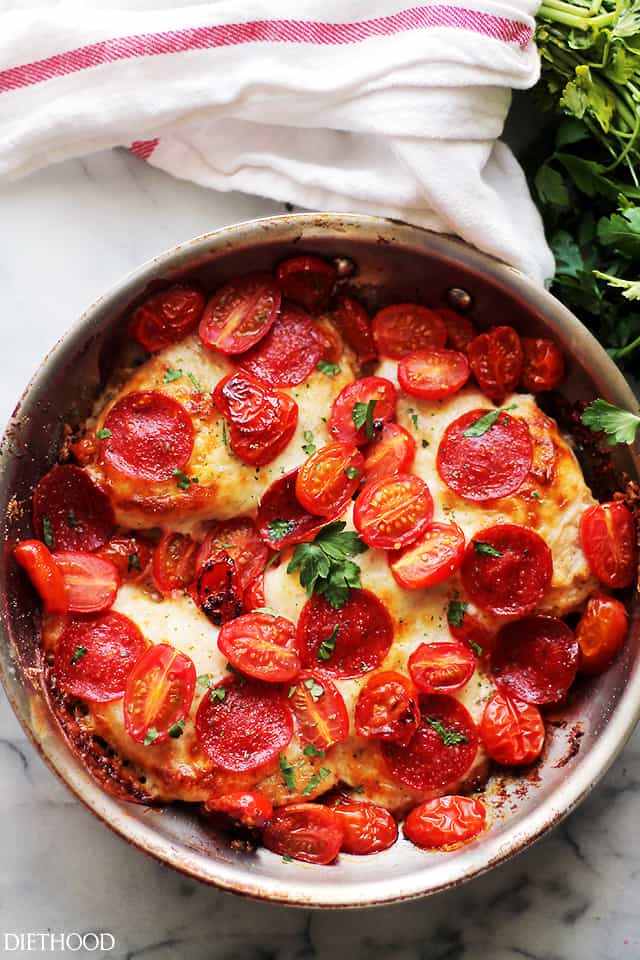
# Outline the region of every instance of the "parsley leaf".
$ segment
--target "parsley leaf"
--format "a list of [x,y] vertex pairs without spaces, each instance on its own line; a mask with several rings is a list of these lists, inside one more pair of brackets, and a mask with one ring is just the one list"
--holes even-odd
[[188,372],[187,375],[197,393],[201,394],[205,392],[204,391],[197,378],[192,372]]
[[72,508],[67,511],[67,525],[71,528],[76,528],[80,526],[79,522],[76,517],[75,512]]
[[52,523],[49,516],[47,514],[43,514],[42,518],[43,538],[45,545],[52,551],[55,547],[55,537]]
[[167,368],[164,373],[163,382],[166,383],[170,383],[175,381],[181,378],[183,373],[181,369],[175,369]]
[[127,572],[131,573],[133,569],[140,571],[141,567],[138,552],[133,552],[128,554],[127,567]]
[[468,607],[468,603],[463,601],[453,600],[449,602],[447,613],[447,620],[450,625],[458,628],[462,626],[464,615]]
[[640,258],[640,207],[631,207],[607,218],[603,216],[598,223],[597,230],[598,239],[603,245],[611,247],[629,258]]
[[144,746],[149,746],[153,744],[157,740],[159,736],[159,731],[154,727],[149,727],[144,738]]
[[309,796],[321,783],[325,779],[331,775],[331,770],[324,767],[320,767],[318,773],[311,777],[303,791],[303,796]]
[[[474,438],[482,436],[495,424],[502,413],[506,412],[501,408],[490,411],[484,414],[473,422],[463,431],[462,436],[470,438]],[[507,410],[514,409],[516,405],[512,404]]]
[[324,695],[325,691],[324,687],[320,684],[312,677],[303,681],[305,686],[311,695],[314,702],[316,702]]
[[304,755],[314,757],[312,756],[325,757],[325,750],[320,749],[316,748],[314,744],[310,743],[304,747],[303,752]]
[[476,553],[482,556],[486,556],[499,558],[503,556],[503,553],[495,548],[490,544],[485,542],[473,540],[472,541],[473,546]]
[[595,432],[602,431],[607,435],[609,446],[621,443],[630,444],[635,441],[640,423],[640,416],[610,403],[602,399],[596,399],[585,409],[581,416],[581,422]]
[[372,399],[367,402],[356,402],[352,410],[352,420],[357,430],[365,426],[365,434],[368,439],[373,439],[375,432],[373,415],[377,403],[377,399]]
[[329,377],[335,377],[339,373],[341,368],[336,364],[323,359],[320,359],[317,364],[317,369],[322,373]]
[[112,432],[106,428],[102,428],[96,432],[96,437],[101,440],[110,438],[112,436]]
[[345,468],[344,472],[346,476],[350,479],[356,479],[360,477],[363,472],[351,465],[350,465]]
[[567,207],[569,204],[569,194],[562,175],[546,163],[539,168],[535,178],[534,183],[538,195],[542,203],[551,203],[561,207]]
[[268,535],[271,542],[278,542],[291,533],[295,528],[296,524],[294,520],[285,520],[277,518],[269,522],[268,527]]
[[174,739],[178,739],[184,733],[185,720],[183,719],[178,721],[172,725],[168,728],[168,735]]
[[468,742],[468,738],[458,731],[444,726],[441,722],[433,718],[426,716],[425,720],[438,734],[445,746],[454,746],[463,744]]
[[306,430],[303,435],[305,442],[302,446],[302,450],[308,455],[313,454],[317,448],[314,442],[314,436],[312,431]]
[[317,658],[322,661],[326,661],[330,659],[335,650],[336,642],[339,630],[339,626],[337,623],[333,628],[331,634],[322,641],[318,649]]
[[200,481],[196,475],[190,478],[182,471],[178,469],[174,469],[173,474],[177,481],[177,485],[179,489],[184,490],[188,489],[191,484],[196,484]]
[[79,644],[76,648],[70,660],[71,664],[75,664],[83,657],[88,653],[88,648]]
[[313,594],[324,595],[333,609],[340,609],[348,599],[351,589],[361,588],[360,569],[350,558],[368,549],[355,532],[345,530],[346,525],[345,521],[334,521],[321,529],[311,543],[302,543],[297,545],[292,558],[287,567],[287,573],[291,574],[299,570],[300,582],[310,598]]
[[294,791],[296,788],[295,772],[294,768],[284,755],[285,754],[279,753],[279,763],[285,784],[290,791]]

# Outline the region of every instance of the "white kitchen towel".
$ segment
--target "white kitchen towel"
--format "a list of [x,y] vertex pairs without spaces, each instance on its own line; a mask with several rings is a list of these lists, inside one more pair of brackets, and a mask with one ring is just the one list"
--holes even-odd
[[172,175],[220,190],[237,189],[312,208],[386,215],[456,235],[519,268],[541,284],[553,274],[553,262],[522,172],[509,149],[499,141],[513,88],[529,88],[538,78],[539,62],[533,39],[535,0],[473,0],[409,5],[401,0],[222,0],[204,3],[155,0],[91,0],[80,3],[0,0],[0,177],[18,177],[52,162],[122,145]]

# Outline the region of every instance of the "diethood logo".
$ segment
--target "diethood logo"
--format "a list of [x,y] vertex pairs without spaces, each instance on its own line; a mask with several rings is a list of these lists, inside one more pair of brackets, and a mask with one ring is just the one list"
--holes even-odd
[[105,932],[100,933],[94,932],[65,932],[4,932],[1,936],[0,943],[6,953],[16,952],[20,954],[32,952],[65,952],[76,953],[80,951],[91,952],[108,952],[114,949],[116,942],[115,938],[111,933]]

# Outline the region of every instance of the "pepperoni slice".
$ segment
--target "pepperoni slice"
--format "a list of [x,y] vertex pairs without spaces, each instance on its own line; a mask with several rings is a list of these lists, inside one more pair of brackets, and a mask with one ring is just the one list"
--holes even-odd
[[283,295],[308,310],[313,311],[322,306],[329,298],[337,277],[337,272],[335,266],[320,258],[311,256],[302,256],[286,260],[278,266],[276,273],[277,280]]
[[267,273],[252,273],[232,281],[220,288],[207,303],[198,331],[204,345],[227,354],[237,354],[246,351],[266,335],[274,322],[280,306],[281,293],[273,277]]
[[510,495],[519,489],[531,468],[533,459],[533,446],[529,430],[525,421],[501,411],[494,421],[493,412],[485,409],[475,409],[464,414],[447,426],[439,446],[437,456],[437,468],[441,477],[450,489],[463,498],[475,501],[493,499]]
[[200,570],[207,561],[224,552],[234,560],[236,575],[240,589],[244,592],[261,575],[269,556],[269,550],[260,537],[253,521],[248,517],[240,517],[214,524],[207,533],[196,556],[196,569]]
[[409,472],[414,461],[416,449],[416,442],[406,429],[394,423],[385,423],[377,436],[367,448],[364,466],[364,475],[367,482],[372,482],[381,478]]
[[421,643],[410,656],[408,662],[408,669],[413,682],[421,692],[432,693],[452,693],[464,687],[472,677],[476,667],[476,659],[469,646],[457,640]]
[[461,570],[463,584],[470,598],[480,609],[499,615],[522,615],[534,609],[550,587],[553,573],[553,562],[551,550],[537,533],[527,528],[511,524],[499,524],[478,532],[467,547]]
[[446,328],[448,345],[454,350],[465,353],[470,343],[478,334],[477,330],[470,319],[447,307],[439,307],[435,312],[440,316],[444,323]]
[[196,671],[193,663],[189,657],[169,644],[161,643],[150,647],[134,667],[128,678],[123,707],[126,731],[134,740],[147,746],[164,742],[171,736],[170,731],[177,725],[182,726],[192,704],[196,681]]
[[51,549],[93,551],[104,545],[108,540],[115,526],[115,518],[108,496],[83,469],[74,465],[62,465],[53,467],[39,482],[33,495],[33,522],[37,536],[44,540]]
[[370,802],[358,802],[348,801],[341,798],[331,809],[341,822],[344,832],[341,850],[346,853],[358,855],[367,855],[386,850],[395,843],[398,833],[397,823],[387,810]]
[[573,632],[562,620],[549,616],[536,615],[508,624],[499,631],[491,658],[491,667],[499,685],[515,698],[534,704],[549,704],[563,701],[576,675],[579,659],[579,647]]
[[330,312],[330,317],[348,345],[355,353],[360,364],[368,363],[376,358],[377,353],[371,329],[371,320],[365,308],[354,298],[346,296],[337,296],[334,309]]
[[523,360],[523,365],[521,377],[521,388],[532,393],[555,389],[562,381],[564,377],[564,359],[562,351],[553,341],[545,338],[522,338]]
[[599,504],[587,509],[581,518],[580,529],[581,544],[590,568],[601,583],[612,589],[621,589],[630,585],[633,581],[636,574],[636,543],[635,526],[633,516],[625,504],[619,501]]
[[124,696],[128,677],[134,666],[147,649],[147,642],[136,625],[127,617],[115,612],[109,612],[96,617],[69,620],[58,641],[55,653],[54,674],[57,681],[66,693],[95,702],[107,702],[119,699]]
[[483,803],[475,798],[460,796],[444,796],[427,801],[412,810],[406,818],[403,829],[405,836],[418,847],[425,849],[435,849],[442,848],[453,849],[475,838],[486,828],[486,809]]
[[263,844],[271,851],[282,856],[305,862],[317,864],[328,864],[334,861],[338,854],[343,841],[343,826],[333,810],[319,804],[309,803],[301,803],[286,806],[276,810],[272,821],[265,829],[263,835]]
[[302,507],[296,497],[296,483],[299,470],[295,470],[275,481],[267,490],[260,501],[256,520],[258,532],[264,543],[276,550],[301,542],[311,540],[326,522],[327,518],[321,518],[311,514]]
[[276,759],[279,752],[287,746],[293,734],[293,725],[291,713],[280,689],[270,685],[257,682],[228,678],[207,691],[201,701],[196,718],[196,734],[200,748],[205,755],[224,770],[235,772],[254,770]]
[[426,529],[419,540],[400,551],[391,552],[388,556],[389,566],[396,582],[406,589],[420,589],[440,583],[452,576],[461,565],[465,548],[465,538],[461,529],[454,523],[431,523]]
[[411,353],[402,358],[398,365],[398,381],[401,388],[409,395],[427,399],[441,399],[452,395],[463,387],[470,375],[469,363],[464,353],[452,350],[432,348],[428,350]]
[[157,292],[146,299],[134,312],[130,327],[130,334],[146,351],[155,352],[179,341],[194,329],[199,321],[204,308],[204,297],[197,289],[179,284],[175,284],[167,289]]
[[393,777],[402,784],[420,792],[446,788],[459,781],[470,769],[477,753],[478,741],[477,729],[469,713],[461,703],[451,696],[433,694],[420,697],[421,724],[407,746],[387,741],[382,743],[382,750]]
[[372,326],[374,340],[380,355],[393,359],[400,359],[409,353],[434,347],[439,348],[444,347],[447,336],[445,323],[436,311],[416,304],[405,303],[392,305],[381,310],[374,316]]
[[355,709],[355,726],[357,734],[363,737],[394,741],[406,745],[410,740],[418,727],[420,718],[417,693],[410,679],[395,671],[382,671],[372,675],[360,692]]
[[468,346],[467,353],[472,371],[482,391],[497,404],[502,403],[506,396],[515,390],[520,379],[523,363],[523,353],[520,339],[514,328],[507,326],[498,326],[476,337]]
[[184,408],[175,399],[155,391],[145,391],[128,393],[112,407],[105,420],[103,429],[110,435],[101,441],[101,456],[108,465],[122,473],[142,480],[161,481],[170,479],[188,463],[193,449],[194,439],[194,429],[191,419]]
[[298,733],[303,743],[312,745],[318,750],[325,750],[347,738],[349,731],[349,718],[343,698],[333,682],[325,671],[318,668],[302,672],[288,698],[296,719]]
[[501,691],[497,691],[485,706],[480,726],[480,735],[490,757],[498,763],[508,766],[525,766],[534,762],[541,753],[545,738],[545,729],[544,722],[537,707],[514,698]]
[[314,514],[326,517],[334,517],[343,513],[359,486],[364,467],[364,459],[354,445],[336,441],[323,447],[310,456],[299,470],[296,482],[296,496],[302,506]]
[[295,386],[305,381],[315,369],[325,346],[324,338],[310,317],[302,309],[286,304],[280,312],[269,332],[261,341],[242,357],[239,366],[267,385],[278,387]]
[[366,590],[354,589],[340,610],[335,610],[323,596],[314,595],[306,604],[299,618],[297,633],[300,654],[303,666],[311,668],[321,663],[324,670],[333,676],[344,678],[358,676],[379,666],[387,655],[393,639],[393,625],[387,610],[374,594]]
[[245,464],[261,466],[271,462],[288,444],[295,430],[298,417],[297,403],[288,395],[268,387],[244,371],[239,371],[226,377],[216,386],[213,396],[215,405],[230,425],[230,445],[232,450]]
[[235,668],[254,679],[272,682],[289,682],[299,673],[301,667],[300,659],[295,649],[296,637],[294,624],[285,618],[263,613],[250,613],[238,617],[222,626],[217,641],[219,650]]
[[354,524],[363,541],[369,546],[382,549],[397,550],[417,540],[430,524],[433,514],[433,501],[427,485],[417,475],[404,474],[394,477],[388,477],[367,485],[356,501],[353,518]]
[[79,551],[59,551],[52,556],[63,576],[69,611],[73,613],[97,613],[107,609],[114,603],[120,584],[120,579],[117,569],[113,563],[93,554]]
[[329,422],[329,430],[333,439],[360,446],[375,438],[375,429],[380,429],[384,423],[392,419],[395,413],[397,393],[393,383],[385,378],[377,377],[366,377],[347,385],[334,400]]

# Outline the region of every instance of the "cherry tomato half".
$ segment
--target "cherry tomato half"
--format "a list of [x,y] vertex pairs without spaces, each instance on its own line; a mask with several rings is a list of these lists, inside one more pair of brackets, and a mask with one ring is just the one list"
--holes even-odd
[[563,701],[576,676],[579,654],[579,647],[573,632],[562,620],[551,616],[536,615],[507,624],[498,632],[495,648],[491,656],[491,667],[499,686],[512,696],[528,703],[537,704],[557,703]]
[[404,823],[404,835],[414,844],[424,849],[441,848],[450,848],[472,840],[484,830],[486,823],[486,809],[480,801],[474,798],[462,796],[445,796],[427,801],[410,812]]
[[357,734],[364,737],[393,741],[405,745],[409,742],[418,727],[420,719],[417,693],[409,678],[395,671],[383,671],[372,675],[360,692],[355,706],[355,726]]
[[613,589],[620,589],[631,585],[636,573],[635,526],[633,516],[626,506],[619,500],[607,503],[599,504],[586,510],[582,517],[580,527],[581,544],[591,570],[602,584]]
[[355,802],[340,799],[337,803],[331,806],[333,813],[338,817],[344,832],[341,850],[346,853],[360,855],[368,855],[388,849],[396,842],[398,833],[397,823],[387,810],[370,802]]
[[446,327],[442,319],[436,311],[416,304],[405,303],[392,305],[381,310],[374,316],[372,324],[373,336],[379,355],[393,359],[400,359],[410,353],[421,350],[444,347],[447,336]]
[[152,543],[140,537],[133,535],[116,534],[110,538],[108,542],[97,550],[98,556],[113,563],[117,568],[121,581],[138,581],[144,577],[152,560],[154,549]]
[[614,598],[602,593],[596,593],[590,599],[576,629],[576,638],[580,649],[579,670],[589,674],[597,674],[603,672],[623,646],[628,626],[628,615],[625,606]]
[[408,658],[408,670],[415,685],[422,693],[453,693],[466,685],[473,675],[476,665],[476,659],[469,646],[459,641],[452,640],[427,643],[421,643]]
[[401,388],[409,395],[427,399],[441,399],[452,395],[462,388],[470,376],[469,362],[464,354],[454,350],[430,348],[430,349],[409,354],[402,358],[398,364],[398,381]]
[[68,609],[67,593],[63,576],[61,571],[47,547],[40,540],[24,540],[14,548],[14,557],[27,573],[34,587],[37,591],[47,611],[51,613],[65,614]]
[[308,310],[313,311],[322,306],[329,298],[337,277],[337,272],[334,265],[320,258],[311,256],[301,256],[286,260],[277,267],[276,275],[279,286],[284,296]]
[[469,318],[447,307],[438,307],[435,311],[442,319],[445,325],[447,333],[447,343],[454,350],[465,353],[470,343],[478,335],[477,331],[472,322]]
[[176,283],[167,289],[152,294],[133,312],[130,328],[130,334],[147,352],[155,352],[179,341],[194,329],[200,320],[204,307],[204,298],[198,289]]
[[280,307],[281,293],[273,277],[266,273],[252,273],[227,283],[214,294],[206,305],[199,327],[199,336],[205,346],[230,355],[245,352],[266,335],[273,324]]
[[270,824],[264,829],[263,842],[268,849],[277,854],[310,863],[321,864],[328,864],[334,861],[340,850],[343,840],[343,825],[332,809],[319,804],[311,803],[300,803],[290,805],[277,809]]
[[471,370],[484,394],[497,404],[502,403],[506,396],[515,390],[521,376],[523,361],[523,353],[520,339],[514,328],[507,326],[497,326],[475,338],[468,346],[467,353]]
[[258,532],[264,543],[276,550],[301,542],[311,540],[327,520],[308,513],[301,505],[296,496],[296,486],[298,471],[296,470],[277,479],[265,492],[259,504],[256,521]]
[[231,450],[246,464],[260,466],[269,463],[286,447],[294,433],[298,418],[298,408],[296,402],[289,395],[265,385],[244,371],[239,370],[223,378],[216,387],[212,397],[216,406],[229,425]]
[[383,424],[393,418],[395,412],[397,393],[392,381],[379,377],[366,377],[349,384],[343,388],[334,401],[329,421],[329,432],[333,439],[360,446],[375,438],[375,430],[381,429]]
[[348,443],[334,442],[319,449],[309,457],[298,471],[295,488],[296,496],[301,505],[312,514],[332,518],[343,513],[359,486],[364,467],[364,458],[355,446]]
[[414,460],[416,449],[416,442],[406,429],[394,423],[385,423],[374,439],[365,451],[364,476],[367,483],[382,479],[381,478],[409,472]]
[[313,669],[301,673],[288,700],[296,719],[299,737],[304,744],[312,744],[317,750],[325,750],[346,738],[349,730],[349,718],[342,696],[329,676],[322,669]]
[[536,706],[514,698],[502,691],[497,691],[488,702],[485,707],[480,725],[480,736],[490,757],[498,763],[508,766],[525,766],[534,762],[539,756],[543,748],[545,736],[545,726],[539,711]]
[[66,624],[57,644],[55,652],[54,673],[57,681],[66,693],[95,702],[107,702],[120,699],[124,695],[129,675],[148,647],[147,642],[136,625],[127,617],[115,612],[108,612],[95,617],[77,619],[71,618]]
[[115,518],[109,498],[86,471],[75,465],[67,464],[53,467],[37,484],[33,498],[33,520],[35,532],[40,539],[45,539],[45,526],[47,545],[53,550],[80,550],[93,551],[106,543],[115,526]]
[[116,597],[120,584],[120,578],[116,567],[112,562],[89,553],[77,551],[61,551],[54,554],[53,558],[63,576],[69,611],[73,613],[98,613],[111,607]]
[[234,561],[228,553],[224,552],[206,561],[198,573],[195,588],[195,599],[201,610],[214,625],[219,626],[227,623],[240,615],[243,609],[243,594],[238,578]]
[[564,358],[561,350],[553,341],[543,338],[522,338],[523,362],[521,377],[521,388],[532,393],[555,389],[562,381],[564,377]]
[[335,307],[331,310],[330,317],[347,344],[355,353],[360,364],[365,364],[375,359],[377,355],[376,349],[371,330],[371,320],[365,308],[354,298],[346,296],[337,296]]
[[324,349],[324,338],[317,326],[305,312],[287,304],[282,309],[267,335],[241,358],[240,366],[265,384],[276,387],[295,386],[305,381],[315,369]]
[[183,720],[189,712],[193,699],[196,681],[196,671],[193,663],[189,657],[169,644],[153,644],[138,661],[129,675],[126,687],[123,708],[126,732],[137,742],[152,745],[161,743],[169,739],[169,729]]
[[159,591],[166,595],[170,595],[175,590],[185,590],[193,580],[195,575],[195,561],[198,545],[189,535],[176,532],[166,533],[157,545],[153,555],[152,568],[153,579]]
[[217,641],[219,650],[237,670],[255,679],[271,682],[289,682],[300,672],[301,664],[295,648],[295,625],[285,618],[263,613],[247,613],[222,626]]
[[225,553],[233,559],[238,583],[241,590],[246,591],[262,572],[269,557],[268,547],[263,543],[252,519],[248,517],[239,517],[233,519],[214,523],[209,529],[198,551],[195,562],[196,570],[200,571],[208,560],[216,558],[220,553]]
[[191,456],[194,443],[194,429],[192,421],[183,406],[174,399],[157,391],[129,392],[112,406],[104,420],[104,429],[110,433],[101,443],[101,457],[105,464],[123,474],[144,480],[161,481],[172,479],[176,472],[186,466]]
[[258,608],[266,607],[264,573],[260,573],[247,587],[244,591],[242,600],[244,611],[250,612]]
[[256,829],[263,828],[273,817],[273,808],[271,802],[267,796],[257,791],[236,791],[224,795],[210,798],[205,802],[205,809],[209,812],[222,814],[237,824],[249,829]]
[[367,546],[383,549],[397,550],[414,542],[422,535],[431,522],[433,514],[433,501],[427,486],[421,478],[412,474],[403,474],[393,477],[387,477],[366,485],[356,502],[353,518],[354,526]]
[[425,530],[419,540],[399,551],[394,551],[387,556],[391,571],[397,583],[406,589],[419,589],[435,585],[451,577],[460,568],[465,550],[465,540],[463,532],[455,523],[431,523]]

